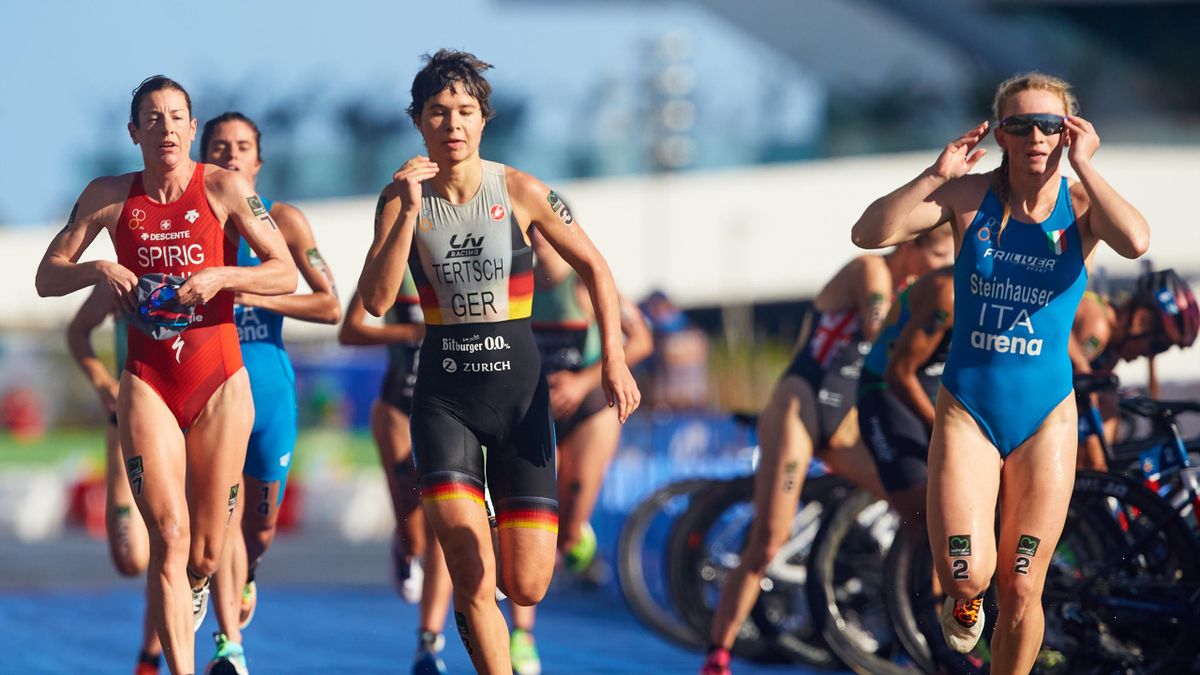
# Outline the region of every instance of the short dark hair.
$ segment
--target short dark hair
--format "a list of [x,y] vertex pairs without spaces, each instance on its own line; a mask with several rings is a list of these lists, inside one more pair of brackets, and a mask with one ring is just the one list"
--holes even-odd
[[209,142],[218,127],[225,122],[239,121],[245,123],[253,130],[256,140],[257,159],[262,162],[262,145],[261,141],[262,133],[254,122],[244,114],[237,111],[228,111],[207,121],[204,126],[201,138],[201,154],[202,158],[207,155]]
[[431,56],[427,53],[423,57],[426,63],[414,78],[411,89],[412,101],[407,111],[414,124],[419,124],[420,117],[427,100],[443,91],[460,85],[465,93],[478,100],[484,120],[491,119],[493,112],[489,101],[491,90],[490,84],[482,73],[494,66],[479,59],[471,53],[448,49],[440,49]]
[[162,74],[149,77],[142,81],[132,93],[132,100],[130,110],[130,122],[135,127],[139,127],[138,112],[143,98],[152,92],[167,89],[173,89],[182,93],[187,104],[189,119],[192,115],[192,105],[189,94],[181,84]]

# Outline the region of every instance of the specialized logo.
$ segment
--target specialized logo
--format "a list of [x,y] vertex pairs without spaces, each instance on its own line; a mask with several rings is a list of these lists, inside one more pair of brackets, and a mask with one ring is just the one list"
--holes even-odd
[[160,229],[164,231],[170,229],[171,225],[170,219],[163,219],[160,223]]
[[502,221],[507,216],[507,212],[504,206],[500,204],[493,204],[489,210],[489,214],[493,221]]
[[442,362],[443,369],[448,373],[453,373],[457,371],[458,367],[457,362],[450,358],[445,358]]
[[184,341],[182,335],[178,335],[170,347],[175,351],[175,356],[177,363],[181,363],[181,356],[182,350],[184,346]]
[[1050,249],[1057,255],[1061,255],[1065,251],[1066,237],[1066,229],[1060,229],[1046,232]]
[[1040,544],[1040,538],[1029,535],[1022,534],[1019,539],[1016,550],[1018,554],[1032,556],[1036,555],[1037,550]]
[[477,238],[473,237],[473,233],[466,233],[460,242],[457,234],[451,236],[449,243],[451,250],[447,252],[446,259],[472,257],[476,257],[480,255],[485,237],[481,236]]
[[199,217],[198,211],[196,209],[192,209],[187,211],[184,217],[190,224],[194,224]]
[[130,213],[130,220],[128,224],[129,228],[135,230],[140,229],[141,226],[146,217],[146,214],[144,210],[137,208],[133,208]]
[[949,556],[954,557],[967,557],[971,555],[971,539],[970,535],[953,535],[948,537],[948,544]]

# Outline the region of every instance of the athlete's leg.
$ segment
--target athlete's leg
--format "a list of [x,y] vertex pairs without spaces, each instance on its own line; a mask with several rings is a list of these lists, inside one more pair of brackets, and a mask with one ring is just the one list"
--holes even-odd
[[1077,430],[1076,409],[1069,396],[1046,419],[1037,433],[1010,454],[1002,469],[1001,529],[997,557],[997,582],[999,615],[991,645],[993,673],[1027,673],[1033,668],[1043,639],[1044,621],[1042,594],[1049,564],[1063,529],[1073,488]]
[[185,441],[172,412],[151,386],[127,371],[122,376],[118,405],[119,431],[125,467],[134,498],[147,526],[150,552],[147,570],[147,599],[148,611],[162,645],[168,667],[175,674],[194,672],[194,634],[190,586],[186,573],[191,533],[185,490]]
[[812,440],[802,421],[801,410],[804,405],[814,405],[815,399],[808,383],[798,376],[790,375],[780,381],[767,405],[760,414],[758,432],[761,453],[754,486],[755,515],[739,565],[725,580],[713,619],[711,634],[711,645],[725,649],[732,647],[736,634],[758,597],[761,581],[768,564],[788,538],[803,482],[812,456]]
[[616,453],[620,439],[621,425],[613,409],[605,408],[579,424],[569,436],[558,440],[558,494],[560,509],[558,548],[564,555],[578,543],[583,525],[590,519],[608,468]]
[[961,601],[977,597],[988,587],[996,565],[996,552],[994,528],[996,502],[999,488],[1001,461],[998,451],[985,436],[974,419],[947,390],[941,389],[936,402],[936,421],[930,443],[927,518],[929,537],[936,573],[946,594]]
[[[123,576],[138,576],[146,571],[149,559],[149,540],[144,520],[135,502],[126,472],[117,426],[113,423],[106,426],[105,434],[106,448],[106,529],[110,552],[116,570]],[[148,605],[144,613],[141,651],[144,656],[157,656],[161,654],[161,648]]]
[[875,461],[859,434],[858,416],[856,408],[851,408],[843,419],[825,447],[817,450],[817,457],[828,464],[834,473],[845,478],[857,487],[868,492],[877,497],[884,498],[886,493],[879,477]]
[[245,499],[246,505],[241,528],[244,544],[246,569],[241,579],[243,585],[247,582],[249,573],[254,571],[277,534],[277,523],[281,509],[283,484],[280,480],[266,482],[253,476],[243,474],[246,488]]
[[419,610],[420,630],[441,634],[444,630],[451,600],[451,594],[453,589],[450,576],[441,546],[433,532],[432,524],[426,519],[425,525],[427,546],[425,556],[425,573]]
[[371,416],[371,427],[380,455],[391,497],[396,523],[396,534],[407,558],[424,555],[426,550],[424,515],[420,508],[420,493],[413,461],[408,415],[394,406],[377,399],[372,405]]
[[476,672],[508,675],[512,673],[508,650],[508,631],[496,600],[496,562],[492,544],[491,528],[483,505],[471,499],[456,498],[440,501],[425,500],[425,511],[443,551],[452,582],[456,626]]
[[146,570],[149,556],[149,542],[144,521],[136,506],[127,475],[116,425],[111,424],[106,427],[106,526],[111,556],[116,570],[123,576],[138,576]]
[[245,517],[245,507],[246,499],[238,498],[234,506],[234,510],[226,534],[227,539],[222,552],[218,571],[214,574],[212,584],[212,601],[220,632],[225,634],[230,641],[241,644],[243,639],[240,628],[240,599],[247,568],[246,545],[240,525]]
[[243,367],[217,389],[186,435],[188,476],[188,489],[192,534],[189,568],[193,577],[209,577],[216,571],[236,503],[243,499],[242,472],[248,440],[253,423],[253,406],[248,375]]

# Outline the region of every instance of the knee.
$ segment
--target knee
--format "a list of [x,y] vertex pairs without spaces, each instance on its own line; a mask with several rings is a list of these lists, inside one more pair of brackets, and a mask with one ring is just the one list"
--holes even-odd
[[190,527],[185,519],[170,514],[147,521],[149,539],[152,547],[164,552],[165,556],[186,555],[190,542]]
[[202,577],[210,576],[216,572],[219,566],[222,550],[225,542],[221,532],[216,536],[206,536],[197,541],[193,547],[188,562],[192,574]]
[[447,546],[444,541],[442,545],[447,566],[451,576],[456,595],[475,603],[489,602],[495,603],[496,572],[494,560],[489,556],[481,556],[479,551],[469,549],[459,546]]
[[964,558],[951,559],[950,573],[942,578],[942,584],[946,594],[959,599],[967,599],[976,597],[983,593],[989,587],[993,569],[982,569],[982,566],[967,569],[956,567],[955,562],[965,560]]
[[514,604],[522,606],[532,606],[538,604],[545,596],[549,583],[549,579],[536,578],[530,574],[510,573],[504,572],[504,589],[507,596]]
[[1004,574],[998,579],[997,600],[1000,610],[1005,622],[1015,627],[1023,622],[1029,610],[1040,611],[1041,605],[1041,585],[1025,575],[1015,574]]

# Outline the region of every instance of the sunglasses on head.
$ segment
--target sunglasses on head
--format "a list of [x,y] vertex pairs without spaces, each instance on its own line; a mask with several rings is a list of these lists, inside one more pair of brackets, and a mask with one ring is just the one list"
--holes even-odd
[[1040,130],[1042,134],[1047,136],[1062,133],[1065,128],[1065,118],[1060,115],[1045,113],[1038,113],[1034,114],[1025,114],[1013,115],[1000,120],[999,127],[1007,133],[1019,136],[1025,136],[1030,134],[1035,126]]

